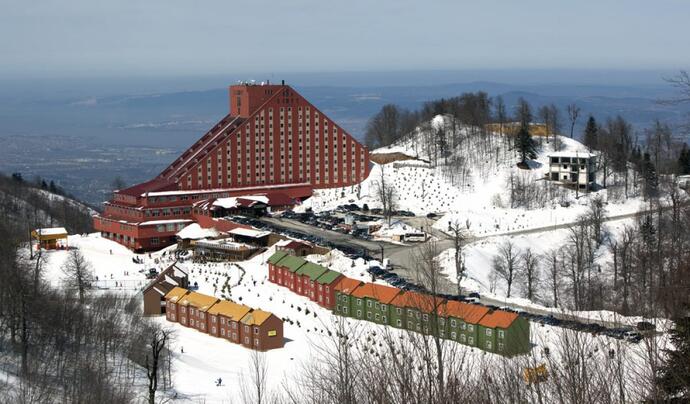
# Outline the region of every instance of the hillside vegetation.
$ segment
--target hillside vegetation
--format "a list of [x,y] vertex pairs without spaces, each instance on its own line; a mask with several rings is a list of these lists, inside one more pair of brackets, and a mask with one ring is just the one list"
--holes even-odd
[[8,176],[0,174],[0,217],[4,222],[6,226],[14,228],[12,233],[20,234],[25,240],[30,230],[41,227],[64,227],[71,233],[86,233],[92,231],[92,221],[91,216],[95,211],[86,205],[72,198],[53,183],[49,184],[39,178],[30,182],[23,179],[19,173]]

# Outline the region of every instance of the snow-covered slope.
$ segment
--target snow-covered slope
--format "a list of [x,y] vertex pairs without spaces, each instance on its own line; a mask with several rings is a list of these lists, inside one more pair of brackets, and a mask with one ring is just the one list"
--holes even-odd
[[[409,160],[381,165],[374,163],[369,177],[358,186],[317,190],[312,198],[306,201],[302,208],[310,207],[317,211],[330,210],[341,204],[353,202],[361,205],[365,203],[371,208],[381,206],[375,191],[382,179],[395,188],[397,207],[421,215],[431,212],[444,214],[434,225],[439,230],[446,230],[449,223],[457,222],[469,227],[470,233],[480,236],[572,222],[584,211],[591,197],[599,196],[609,203],[608,210],[610,215],[638,212],[642,202],[638,199],[629,199],[622,202],[609,200],[606,188],[585,196],[543,180],[548,164],[548,154],[555,151],[550,139],[535,139],[541,143],[537,158],[530,162],[531,171],[517,168],[518,155],[508,142],[495,135],[491,138],[483,137],[469,128],[454,124],[451,117],[437,116],[427,125],[394,145],[373,151],[379,153],[399,152],[425,160]],[[445,155],[438,151],[435,159],[425,144],[429,144],[426,138],[431,132],[428,128],[440,128],[457,133],[455,148],[447,141],[450,152]],[[530,207],[511,207],[510,181],[528,183],[538,196]],[[573,139],[559,137],[561,145],[560,151],[588,151],[585,146]]]
[[[326,346],[333,337],[338,317],[304,297],[296,295],[287,289],[268,282],[268,268],[265,260],[272,254],[273,248],[248,261],[234,263],[180,263],[190,275],[190,281],[198,283],[200,292],[232,299],[257,308],[268,310],[287,320],[284,325],[285,347],[264,353],[267,366],[267,394],[281,393],[285,385],[294,385],[307,365],[314,360],[320,347]],[[155,320],[175,331],[173,347],[173,370],[174,390],[158,393],[175,402],[200,402],[215,403],[252,401],[243,399],[242,390],[250,384],[252,351],[241,346],[167,321],[161,316]],[[115,242],[102,238],[97,233],[86,236],[69,236],[69,244],[81,250],[99,278],[98,287],[110,291],[141,296],[139,291],[147,282],[143,271],[152,266],[164,267],[172,263],[174,246],[152,254],[135,254]],[[316,261],[356,279],[368,280],[366,269],[368,263],[360,259],[353,261],[335,251],[325,256],[308,256],[309,260]],[[542,360],[543,347],[551,347],[551,352],[556,352],[563,329],[546,325],[538,326],[534,324],[531,333],[535,347],[532,353],[536,362]],[[347,319],[343,321],[359,329],[355,344],[368,344],[372,341],[382,343],[382,327],[369,322]],[[59,285],[62,274],[59,268],[68,254],[64,251],[51,251],[46,253],[48,262],[45,274],[53,283]],[[459,344],[455,347],[467,355],[466,361],[501,361],[501,357]],[[605,353],[610,348],[618,348],[615,341],[606,337],[583,334],[583,338],[591,339]],[[390,332],[404,336],[404,332],[389,328]],[[215,386],[218,378],[223,380],[222,386]],[[222,288],[224,284],[230,285],[230,289]],[[134,263],[135,256],[142,263]]]

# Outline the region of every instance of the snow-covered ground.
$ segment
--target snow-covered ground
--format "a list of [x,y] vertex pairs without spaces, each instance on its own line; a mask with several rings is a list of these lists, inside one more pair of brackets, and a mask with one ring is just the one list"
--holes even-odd
[[[524,171],[516,166],[517,158],[513,151],[506,152],[506,158],[496,161],[474,157],[468,169],[469,173],[463,181],[448,175],[449,168],[441,164],[435,167],[426,162],[411,160],[380,165],[374,163],[369,177],[359,186],[318,190],[299,209],[311,207],[315,212],[334,209],[339,205],[354,202],[361,206],[366,203],[370,209],[381,206],[376,194],[377,184],[381,181],[382,172],[386,182],[396,190],[398,208],[411,211],[418,215],[425,215],[431,212],[442,214],[434,226],[438,230],[447,231],[449,223],[458,223],[467,228],[475,236],[482,236],[507,233],[512,231],[538,228],[572,222],[586,210],[591,198],[600,197],[607,202],[607,215],[621,215],[637,212],[645,206],[641,198],[632,198],[622,201],[609,198],[608,190],[604,189],[587,194],[555,186],[551,187],[557,193],[541,207],[532,209],[510,207],[510,176],[519,177],[540,187],[551,186],[543,179],[548,169],[548,154],[553,152],[552,144],[544,141],[542,150],[530,165],[533,169]],[[389,147],[375,150],[371,153],[397,151],[416,157],[429,159],[419,147],[421,131]],[[584,152],[588,149],[576,140],[560,136],[561,151]],[[430,123],[434,128],[444,124],[449,127],[448,118],[438,116]],[[465,132],[467,128],[458,128],[457,131]]]
[[[313,360],[315,346],[324,346],[335,325],[336,317],[329,311],[303,297],[295,295],[287,289],[267,282],[268,268],[264,261],[272,254],[273,248],[249,261],[234,263],[199,263],[183,262],[179,264],[189,273],[191,283],[198,282],[200,292],[230,299],[275,313],[279,317],[289,319],[284,323],[285,347],[265,353],[268,372],[268,389],[279,393],[283,382],[295,377],[303,365]],[[217,403],[242,402],[241,389],[248,384],[248,372],[252,351],[218,338],[168,322],[161,316],[155,320],[175,330],[176,334],[173,350],[174,392],[166,392],[171,397],[176,393],[179,401]],[[113,281],[101,286],[123,293],[139,294],[142,286],[147,283],[143,271],[151,266],[166,267],[173,259],[170,253],[175,247],[151,254],[135,254],[115,242],[102,238],[97,233],[84,236],[69,236],[70,245],[79,248],[93,267],[96,277]],[[361,259],[353,261],[336,250],[325,256],[309,255],[308,259],[357,279],[368,281],[367,262]],[[539,359],[544,347],[557,345],[562,329],[555,327],[532,324],[533,354]],[[45,252],[47,259],[45,275],[53,284],[59,285],[62,274],[59,268],[68,255],[66,251]],[[380,338],[382,327],[366,322],[356,322],[364,331],[359,338]],[[476,247],[470,256],[471,266],[478,265],[489,256],[489,245]],[[467,350],[471,358],[486,360],[487,354],[458,344],[458,349]],[[617,341],[603,337],[591,337],[602,347],[613,346]],[[486,277],[477,269],[472,269],[472,276],[480,286]],[[222,386],[214,385],[217,378],[223,378]],[[113,282],[117,280],[125,286],[115,288]],[[143,264],[133,263],[136,256]],[[494,360],[500,360],[499,356],[489,355]],[[553,245],[561,235],[548,243]],[[355,320],[345,320],[352,325]]]

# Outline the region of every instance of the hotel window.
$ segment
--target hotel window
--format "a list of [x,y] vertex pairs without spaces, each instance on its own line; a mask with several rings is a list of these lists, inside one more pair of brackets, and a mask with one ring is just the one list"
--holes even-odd
[[498,330],[498,337],[502,339],[505,338],[505,331],[503,330]]
[[490,329],[486,329],[486,336],[492,336],[492,330]]

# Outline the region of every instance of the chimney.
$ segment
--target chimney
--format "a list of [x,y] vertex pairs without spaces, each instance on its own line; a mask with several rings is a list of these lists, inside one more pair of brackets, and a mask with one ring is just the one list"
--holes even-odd
[[283,85],[285,85],[285,80],[281,80],[281,85],[285,86]]

